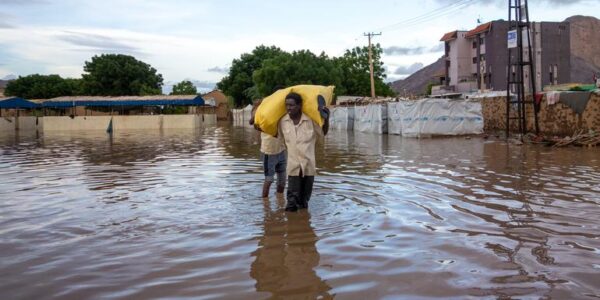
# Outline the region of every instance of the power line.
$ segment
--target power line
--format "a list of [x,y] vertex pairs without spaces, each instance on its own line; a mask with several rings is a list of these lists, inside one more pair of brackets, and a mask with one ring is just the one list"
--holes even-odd
[[452,14],[477,2],[482,0],[460,0],[452,4],[447,5],[424,14],[416,17],[412,18],[390,25],[381,28],[382,31],[391,31],[406,28],[425,23],[429,22],[441,17]]
[[385,26],[378,29],[382,31],[392,27],[415,21],[428,16],[437,12],[443,11],[450,8],[460,4],[472,0],[460,0],[458,1],[441,7],[434,10],[418,16],[404,20],[400,21],[400,22]]

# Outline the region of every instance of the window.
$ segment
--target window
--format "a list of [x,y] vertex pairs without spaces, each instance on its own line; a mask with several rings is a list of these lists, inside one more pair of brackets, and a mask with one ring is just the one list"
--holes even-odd
[[479,42],[480,40],[480,45],[484,45],[485,43],[485,39],[482,37],[480,37]]
[[473,45],[473,49],[476,49],[477,48],[477,44],[474,40]]
[[475,65],[477,62],[477,57],[473,57],[472,60],[472,61]]

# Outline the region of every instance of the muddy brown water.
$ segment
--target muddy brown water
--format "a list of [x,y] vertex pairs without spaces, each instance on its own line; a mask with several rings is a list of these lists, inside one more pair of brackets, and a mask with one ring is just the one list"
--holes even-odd
[[258,136],[249,128],[217,127],[197,130],[159,132],[135,131],[115,133],[112,137],[102,132],[3,135],[0,139],[0,299],[263,299],[267,298],[410,299],[459,299],[470,298],[569,299],[600,298],[600,149],[554,148],[508,145],[500,140],[445,138],[421,140],[347,132],[332,132],[318,151],[318,174],[309,210],[292,214],[283,212],[284,198],[273,196],[266,200],[259,198],[262,179]]

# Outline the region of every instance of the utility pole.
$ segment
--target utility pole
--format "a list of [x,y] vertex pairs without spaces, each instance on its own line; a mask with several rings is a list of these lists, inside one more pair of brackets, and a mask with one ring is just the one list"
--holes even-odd
[[371,89],[371,97],[374,98],[376,97],[375,91],[374,76],[374,71],[372,55],[372,46],[371,39],[373,36],[377,36],[381,35],[381,32],[377,33],[363,33],[365,34],[363,35],[368,37],[369,58],[370,77]]

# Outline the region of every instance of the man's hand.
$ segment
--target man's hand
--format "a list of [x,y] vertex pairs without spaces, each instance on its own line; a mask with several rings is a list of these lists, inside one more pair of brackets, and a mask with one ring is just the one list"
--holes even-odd
[[322,109],[326,114],[326,119],[329,119],[330,115],[330,111],[328,107],[323,107]]

